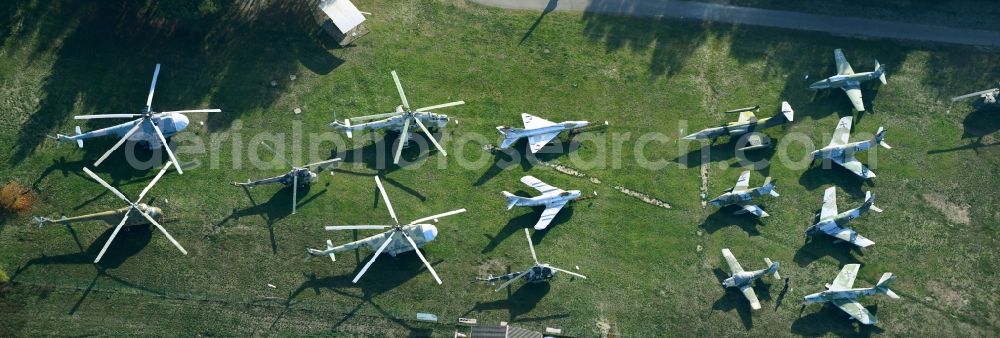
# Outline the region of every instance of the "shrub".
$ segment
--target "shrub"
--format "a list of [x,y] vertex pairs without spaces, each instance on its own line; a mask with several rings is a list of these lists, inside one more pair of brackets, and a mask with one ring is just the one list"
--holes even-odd
[[9,215],[20,214],[29,211],[34,205],[37,199],[34,193],[29,189],[15,182],[11,182],[0,188],[0,215]]

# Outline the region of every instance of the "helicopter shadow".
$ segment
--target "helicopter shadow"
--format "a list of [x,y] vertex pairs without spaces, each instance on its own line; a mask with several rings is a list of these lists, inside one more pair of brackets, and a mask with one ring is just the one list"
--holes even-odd
[[[720,268],[714,268],[712,271],[716,278],[719,286],[723,289],[724,295],[713,303],[712,308],[714,310],[725,312],[736,310],[740,318],[745,330],[749,331],[753,328],[752,310],[748,300],[738,288],[722,286],[722,282],[730,276]],[[761,303],[771,300],[770,291],[770,284],[763,282],[763,279],[758,279],[754,284],[753,289]]]
[[[42,181],[53,173],[58,172],[65,178],[73,175],[89,181],[93,181],[89,176],[83,174],[83,168],[87,168],[98,174],[107,174],[112,177],[108,182],[111,186],[118,187],[124,185],[141,183],[146,185],[152,177],[148,171],[136,171],[120,165],[115,165],[111,163],[107,163],[99,167],[93,167],[92,162],[88,160],[66,161],[64,156],[57,160],[53,159],[51,164],[31,183],[32,191],[39,192],[39,186]],[[71,208],[74,210],[79,210],[110,193],[107,189],[100,188],[98,183],[94,182],[96,188],[101,191],[89,199]]]
[[[253,206],[242,209],[235,209],[227,216],[212,226],[212,230],[208,236],[216,233],[227,223],[231,220],[238,220],[243,217],[259,215],[266,224],[268,228],[272,253],[277,253],[278,246],[276,240],[274,230],[274,224],[288,216],[291,215],[292,193],[292,187],[288,186],[284,186],[272,195],[271,198],[262,204],[257,202],[250,191],[252,188],[242,186],[241,188]],[[326,193],[329,189],[325,188],[305,199],[299,199],[297,206],[299,208],[310,203]],[[309,195],[312,184],[308,184],[297,189],[300,196]]]
[[515,291],[512,286],[506,288],[507,292],[507,298],[483,303],[477,301],[475,305],[461,316],[466,317],[475,312],[507,310],[508,314],[508,321],[515,322],[543,321],[569,317],[569,314],[561,314],[539,317],[522,318],[522,316],[527,314],[534,310],[541,301],[551,291],[551,284],[548,282],[529,284],[521,282],[514,282],[520,284]]
[[[843,337],[870,337],[882,333],[884,330],[874,325],[864,325],[851,318],[840,309],[828,303],[824,303],[819,311],[803,316],[801,316],[792,323],[790,330],[793,334],[804,336],[826,336],[830,334]],[[874,305],[865,308],[874,316],[878,311],[878,306]],[[806,305],[803,305],[801,311],[805,310]]]
[[[364,146],[339,152],[336,156],[342,158],[344,163],[361,163],[370,169],[378,171],[381,177],[400,169],[421,164],[423,160],[430,160],[432,154],[437,151],[423,132],[411,133],[408,144],[401,152],[399,164],[392,164],[398,142],[401,134],[393,131],[382,132],[381,138],[377,136],[375,131],[367,131],[369,140]],[[435,138],[440,139],[440,131],[433,134]],[[355,139],[365,138],[365,136],[356,135]]]
[[750,236],[760,236],[761,234],[757,227],[765,224],[761,220],[761,219],[750,214],[746,214],[734,215],[733,213],[739,210],[736,206],[726,206],[728,207],[719,208],[707,217],[698,227],[703,228],[708,234],[712,234],[721,229],[734,225],[738,226]]
[[473,186],[481,186],[504,171],[518,164],[523,171],[528,171],[539,164],[557,159],[577,150],[581,145],[570,136],[568,141],[564,141],[558,137],[554,139],[548,144],[536,153],[531,153],[526,139],[519,140],[510,147],[506,149],[495,148],[489,151],[493,156],[493,164],[473,184]]
[[963,121],[963,132],[962,139],[971,139],[968,144],[952,148],[927,151],[927,154],[936,154],[962,150],[971,149],[978,153],[980,148],[990,147],[1000,145],[1000,141],[991,143],[983,143],[984,138],[1000,130],[1000,110],[990,110],[978,109],[968,114]]

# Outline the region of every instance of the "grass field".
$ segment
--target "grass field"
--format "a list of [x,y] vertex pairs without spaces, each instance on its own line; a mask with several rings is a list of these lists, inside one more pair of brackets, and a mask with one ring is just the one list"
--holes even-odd
[[[100,265],[90,264],[111,231],[103,222],[36,228],[29,215],[7,216],[0,222],[0,271],[15,282],[0,286],[0,335],[254,335],[451,336],[456,317],[472,317],[486,323],[510,321],[527,328],[561,327],[572,336],[598,336],[608,329],[626,336],[994,336],[1000,328],[997,281],[1000,168],[1000,116],[958,104],[946,115],[950,96],[987,88],[1000,78],[1000,54],[969,48],[848,39],[819,34],[684,21],[620,18],[589,14],[517,12],[486,8],[454,0],[381,2],[359,1],[372,32],[352,47],[340,49],[317,33],[312,2],[257,1],[239,6],[209,1],[37,1],[4,2],[0,26],[0,182],[16,181],[39,194],[33,215],[74,215],[121,207],[123,203],[81,173],[117,140],[93,140],[82,150],[68,145],[58,148],[43,135],[72,131],[77,114],[132,112],[141,109],[155,63],[163,63],[154,109],[222,108],[223,114],[193,115],[190,129],[175,139],[181,161],[201,164],[180,175],[169,172],[149,194],[173,221],[164,224],[190,253],[184,257],[155,230],[133,229],[120,235]],[[864,96],[874,112],[855,115],[855,141],[885,125],[892,150],[878,150],[875,181],[863,184],[845,170],[772,165],[752,175],[753,185],[774,176],[782,196],[761,201],[771,217],[758,222],[699,204],[699,144],[677,143],[677,135],[732,120],[719,111],[758,104],[769,117],[785,99],[797,110],[794,124],[768,130],[780,149],[751,155],[751,159],[801,158],[809,149],[783,137],[797,133],[825,146],[840,116],[851,115],[849,100],[840,91],[809,92],[807,84],[833,73],[832,49],[842,47],[857,71],[871,70],[875,58],[889,67],[888,85],[864,85]],[[372,234],[324,232],[322,225],[390,222],[371,180],[381,174],[398,215],[407,220],[464,206],[470,212],[442,220],[440,238],[423,250],[444,281],[439,287],[414,254],[380,258],[358,285],[350,282],[371,252],[305,261],[305,248]],[[464,99],[468,105],[441,111],[458,120],[442,133],[449,155],[403,153],[414,165],[380,167],[381,134],[346,140],[327,128],[334,111],[342,118],[390,111],[399,103],[389,72],[397,69],[414,107]],[[541,259],[565,268],[579,267],[589,280],[565,278],[497,293],[468,281],[531,263],[521,228],[532,226],[540,210],[505,210],[500,190],[528,192],[518,179],[528,173],[559,187],[599,194],[565,209],[548,230],[532,234]],[[480,146],[497,142],[496,125],[517,125],[522,111],[557,120],[609,121],[607,129],[578,135],[570,152],[540,156],[600,179],[600,185],[521,158],[518,151],[492,156]],[[844,263],[863,263],[857,286],[872,286],[883,272],[894,272],[900,301],[878,296],[862,300],[881,320],[876,327],[860,327],[834,307],[800,307],[802,296],[822,290]],[[253,169],[250,158],[280,161],[254,143],[270,137],[294,163],[340,155],[346,162],[300,195],[298,213],[290,216],[291,190],[265,186],[245,192],[228,183],[281,174],[284,168]],[[861,205],[865,190],[873,190],[884,213],[860,217],[851,226],[878,244],[862,253],[823,237],[804,245],[803,233],[821,204],[823,188],[837,185],[841,210]],[[764,256],[780,262],[791,287],[769,280],[755,288],[765,308],[752,314],[740,293],[721,289],[718,278],[728,271],[718,250],[730,247],[746,269],[762,268]],[[138,194],[157,171],[131,169],[120,150],[94,171],[131,197]],[[730,187],[743,168],[724,140],[710,148],[710,196]],[[668,202],[672,209],[655,207],[613,190],[620,185]],[[415,312],[436,313],[442,324],[416,323]],[[654,132],[669,138],[639,146],[641,137]],[[668,164],[655,170],[641,164],[637,155]],[[87,130],[107,125],[104,121],[81,125]],[[483,162],[470,170],[460,162]]]

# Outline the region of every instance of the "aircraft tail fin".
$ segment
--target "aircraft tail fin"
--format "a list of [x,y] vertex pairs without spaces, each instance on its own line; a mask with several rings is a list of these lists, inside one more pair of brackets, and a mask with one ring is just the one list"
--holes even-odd
[[501,192],[505,197],[507,201],[507,210],[509,210],[513,208],[517,202],[521,200],[523,198],[519,196],[517,196],[506,191]]
[[779,197],[781,195],[775,190],[775,186],[773,181],[771,177],[766,177],[764,183],[762,187],[762,192],[765,193],[770,194],[770,195],[775,197]]
[[781,112],[784,117],[788,122],[793,121],[794,117],[794,111],[790,105],[787,101],[783,101],[782,104]]
[[881,213],[884,210],[874,205],[875,199],[875,195],[869,190],[866,194],[866,198],[864,203],[861,208],[860,208],[862,212],[869,210],[869,209],[873,211]]
[[887,81],[885,75],[885,70],[884,65],[880,64],[876,59],[875,64],[875,68],[874,72],[878,75],[878,77],[882,84],[887,84]]
[[781,278],[779,273],[778,271],[780,264],[780,262],[773,262],[768,258],[764,258],[765,263],[769,266],[766,272],[770,274],[776,280]]
[[900,298],[897,294],[890,289],[889,288],[896,278],[892,273],[884,273],[878,282],[875,287],[877,291],[885,294],[892,299],[896,299]]
[[501,149],[504,149],[508,148],[518,141],[521,138],[513,134],[514,128],[509,127],[505,126],[498,126],[497,129],[503,136],[504,138],[500,146]]
[[874,139],[873,137],[874,142],[886,149],[890,149],[893,148],[884,141],[886,135],[886,131],[884,127],[880,127],[875,134]]

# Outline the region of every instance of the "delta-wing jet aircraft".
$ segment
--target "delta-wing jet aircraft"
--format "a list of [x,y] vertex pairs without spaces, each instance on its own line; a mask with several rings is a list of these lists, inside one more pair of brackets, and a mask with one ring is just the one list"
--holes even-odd
[[730,269],[731,276],[723,281],[723,286],[728,287],[737,287],[749,301],[752,309],[757,310],[761,308],[759,301],[752,287],[754,281],[766,275],[770,275],[775,279],[781,279],[778,272],[779,266],[779,262],[773,262],[768,258],[763,259],[768,266],[764,269],[753,271],[744,271],[740,264],[732,253],[728,248],[723,248],[722,253]]
[[866,198],[864,204],[857,208],[840,213],[837,212],[836,193],[836,187],[828,187],[825,192],[822,209],[819,215],[819,221],[806,230],[806,235],[811,237],[821,232],[834,237],[840,240],[849,242],[859,247],[864,248],[876,243],[860,235],[852,229],[846,226],[849,222],[870,210],[882,213],[882,210],[874,205],[875,197],[870,191],[866,193]]
[[738,120],[719,127],[707,128],[682,138],[684,140],[709,139],[713,140],[721,136],[730,135],[730,137],[738,137],[748,133],[752,133],[747,137],[748,145],[737,150],[744,151],[759,149],[767,147],[772,144],[759,133],[765,129],[784,124],[792,121],[794,117],[794,111],[788,103],[783,101],[782,103],[781,114],[771,117],[760,119],[756,117],[755,112],[759,112],[759,106],[731,110],[723,113],[739,113]]
[[571,201],[581,197],[581,192],[577,190],[566,191],[549,185],[532,176],[525,176],[521,178],[521,182],[539,191],[541,195],[534,197],[523,197],[512,194],[506,191],[502,192],[507,201],[507,209],[509,210],[515,206],[525,206],[529,207],[538,206],[546,206],[539,220],[534,227],[537,230],[542,230],[546,228],[565,205]]
[[862,178],[867,179],[876,177],[875,173],[855,158],[854,153],[864,151],[866,151],[877,144],[887,149],[892,149],[884,140],[886,132],[884,128],[880,127],[871,140],[849,143],[853,117],[846,116],[840,119],[830,143],[826,147],[812,152],[813,160],[822,159],[828,159],[849,170]]
[[808,295],[803,298],[805,304],[830,302],[864,325],[871,325],[877,323],[877,318],[858,302],[857,298],[878,294],[884,294],[893,299],[901,298],[888,287],[897,279],[890,273],[884,273],[876,285],[870,288],[852,288],[861,264],[846,264],[831,284],[826,284],[826,290],[821,292]]
[[524,129],[505,126],[498,126],[497,129],[505,137],[500,146],[501,150],[509,148],[519,140],[523,138],[528,138],[528,142],[531,153],[536,153],[555,138],[563,131],[567,131],[587,127],[590,123],[587,121],[566,121],[558,123],[547,120],[530,114],[521,113]]
[[837,70],[837,74],[812,84],[808,87],[814,90],[832,88],[839,88],[843,89],[857,111],[865,111],[860,87],[860,83],[878,78],[882,84],[886,84],[885,69],[876,59],[875,64],[875,69],[871,72],[855,73],[851,66],[846,59],[841,49],[835,49],[834,54]]
[[774,190],[774,186],[770,177],[766,178],[763,186],[748,190],[751,171],[746,169],[741,175],[737,181],[736,185],[725,193],[708,202],[715,206],[722,207],[730,205],[736,205],[742,208],[733,214],[749,213],[761,218],[769,216],[763,209],[754,204],[750,203],[754,197],[769,195],[776,197],[781,196]]

